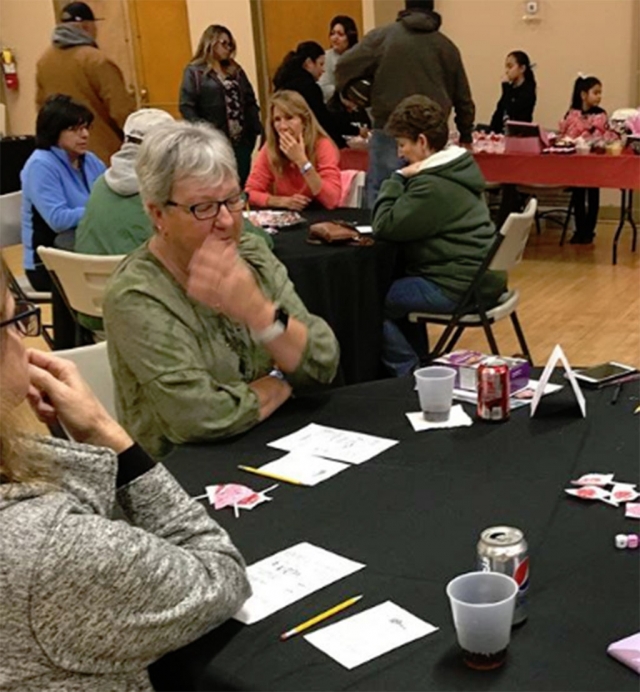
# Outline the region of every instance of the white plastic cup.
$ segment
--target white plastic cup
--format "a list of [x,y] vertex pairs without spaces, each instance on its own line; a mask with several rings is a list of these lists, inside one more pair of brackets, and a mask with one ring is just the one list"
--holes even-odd
[[513,616],[518,585],[512,577],[496,572],[471,572],[456,577],[447,584],[446,591],[450,601],[458,642],[463,652],[464,662],[470,667],[481,670],[487,670],[499,667],[504,663],[508,646],[510,641]]
[[448,420],[452,403],[453,390],[456,371],[450,367],[440,366],[429,366],[415,370],[414,374],[421,408],[425,419],[432,422],[440,422]]

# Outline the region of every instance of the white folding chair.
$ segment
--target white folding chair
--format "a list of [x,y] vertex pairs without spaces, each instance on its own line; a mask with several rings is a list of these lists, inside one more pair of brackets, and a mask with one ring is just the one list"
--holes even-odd
[[80,346],[83,342],[83,335],[87,330],[78,323],[76,312],[93,317],[102,318],[102,306],[107,281],[119,263],[124,259],[125,255],[104,256],[100,255],[90,255],[72,252],[55,248],[39,246],[38,253],[76,320],[76,344]]
[[[21,191],[0,195],[0,249],[15,246],[22,244],[21,229],[21,213],[22,195]],[[52,303],[52,297],[50,292],[36,291],[31,285],[25,273],[16,275],[10,271],[3,258],[2,263],[9,279],[9,285],[14,294],[25,300],[39,305]],[[42,335],[50,348],[54,345],[50,334],[51,324],[43,324]]]
[[115,407],[114,384],[107,353],[107,343],[104,341],[99,343],[65,350],[59,350],[55,352],[55,356],[72,361],[76,364],[82,376],[87,382],[94,393],[111,416],[116,417]]
[[509,272],[521,261],[535,217],[537,206],[536,198],[532,198],[523,212],[510,214],[499,231],[492,247],[466,292],[452,313],[446,314],[415,312],[409,314],[408,320],[415,323],[436,324],[446,326],[435,347],[429,353],[430,360],[452,351],[465,329],[483,327],[492,353],[499,356],[499,350],[490,325],[506,317],[510,318],[523,354],[531,364],[532,359],[516,313],[520,295],[518,289],[510,289],[501,296],[497,305],[486,307],[480,293],[480,286],[483,277],[488,270]]
[[[360,208],[362,205],[366,175],[365,171],[358,171],[350,180],[349,185],[349,189],[341,205],[341,206],[349,208]],[[351,173],[348,171],[341,171],[341,176],[344,181],[348,176],[343,174]]]

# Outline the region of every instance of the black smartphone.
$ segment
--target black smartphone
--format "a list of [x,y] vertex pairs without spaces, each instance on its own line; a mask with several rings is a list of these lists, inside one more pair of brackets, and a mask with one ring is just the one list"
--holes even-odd
[[575,375],[577,379],[593,386],[598,386],[626,375],[636,372],[638,370],[631,366],[615,362],[603,363],[583,369],[575,371]]

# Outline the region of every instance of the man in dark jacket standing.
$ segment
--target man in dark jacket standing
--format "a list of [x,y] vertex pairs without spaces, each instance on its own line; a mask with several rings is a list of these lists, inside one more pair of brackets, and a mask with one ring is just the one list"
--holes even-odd
[[126,89],[122,72],[96,45],[96,20],[90,7],[83,2],[71,2],[63,8],[60,20],[53,33],[52,44],[38,61],[36,75],[37,88],[36,101],[39,110],[49,95],[57,93],[68,95],[90,109],[95,116],[92,125],[91,150],[108,166],[111,155],[118,151],[123,140],[122,128],[128,115],[135,110],[135,99]]
[[403,98],[416,94],[428,96],[441,106],[447,117],[453,108],[455,112],[455,122],[463,145],[471,143],[475,109],[465,71],[459,51],[450,39],[440,33],[441,16],[433,10],[433,0],[406,0],[406,9],[399,14],[395,22],[369,32],[362,41],[343,54],[336,68],[336,87],[340,92],[354,79],[367,78],[372,80],[371,105],[373,120],[373,132],[369,150],[370,156],[367,180],[367,204],[372,207],[382,182],[399,166],[395,141],[382,131],[392,111]]

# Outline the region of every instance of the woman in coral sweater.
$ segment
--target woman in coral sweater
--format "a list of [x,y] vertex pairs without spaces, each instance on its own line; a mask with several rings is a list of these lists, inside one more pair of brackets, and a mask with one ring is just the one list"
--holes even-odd
[[329,209],[337,207],[341,197],[341,179],[339,167],[339,152],[335,145],[319,124],[303,98],[295,92],[285,90],[276,92],[270,99],[267,129],[267,143],[258,153],[246,184],[246,189],[251,204],[261,207],[281,208],[301,211],[314,201],[319,205]]

